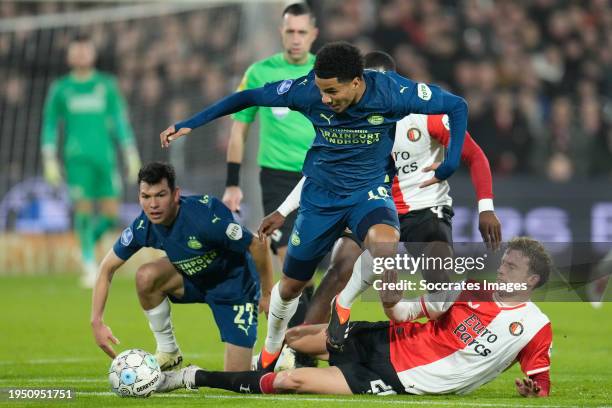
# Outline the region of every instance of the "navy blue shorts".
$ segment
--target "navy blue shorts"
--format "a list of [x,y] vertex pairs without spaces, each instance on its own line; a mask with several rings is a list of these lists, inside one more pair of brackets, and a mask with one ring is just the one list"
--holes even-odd
[[335,241],[339,238],[346,226],[356,233],[358,238],[363,241],[370,227],[377,224],[388,224],[399,230],[399,222],[396,209],[391,194],[389,185],[382,183],[367,189],[358,191],[348,196],[339,195],[316,184],[307,178],[302,191],[298,216],[291,236],[283,270],[284,274],[288,277],[303,281],[309,280],[312,276],[318,263],[331,249]]
[[184,288],[184,295],[180,299],[169,295],[170,302],[182,304],[197,303],[207,303],[211,309],[220,334],[221,341],[227,343],[242,347],[251,348],[254,346],[257,336],[259,291],[258,285],[254,285],[247,290],[244,294],[229,301],[216,297],[215,291],[206,291],[200,290],[196,284],[183,276]]

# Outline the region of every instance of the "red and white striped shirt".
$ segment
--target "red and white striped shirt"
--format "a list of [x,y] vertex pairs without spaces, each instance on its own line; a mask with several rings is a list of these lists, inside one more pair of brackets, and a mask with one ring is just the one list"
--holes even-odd
[[552,342],[552,333],[550,321],[533,302],[527,302],[507,308],[497,300],[493,292],[463,292],[442,292],[426,295],[417,302],[410,303],[417,317],[423,315],[430,319],[427,323],[412,322],[390,323],[390,356],[392,364],[407,392],[415,394],[442,394],[449,393],[464,394],[472,391],[495,378],[516,361],[520,363],[522,371],[529,376],[548,371],[550,367],[550,350]]
[[[392,188],[393,197],[399,214],[405,214],[412,210],[418,210],[443,205],[452,206],[452,200],[449,194],[450,187],[446,180],[420,190],[419,185],[432,177],[432,172],[423,172],[422,169],[436,162],[442,162],[444,158],[445,147],[449,145],[450,133],[447,115],[433,115],[411,114],[397,122],[393,152],[397,173],[394,178]],[[467,131],[461,157],[468,166],[479,203],[479,212],[493,209],[492,200],[493,196],[491,171],[486,156]]]

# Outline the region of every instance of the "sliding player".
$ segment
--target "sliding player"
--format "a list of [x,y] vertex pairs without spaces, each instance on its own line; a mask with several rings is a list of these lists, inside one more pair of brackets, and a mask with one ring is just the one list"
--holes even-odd
[[[549,319],[530,299],[532,291],[545,284],[553,267],[550,256],[539,242],[530,238],[518,237],[509,242],[498,269],[497,284],[521,286],[520,290],[474,291],[455,291],[439,292],[408,301],[403,301],[384,309],[391,322],[354,322],[350,324],[343,350],[326,346],[325,325],[296,327],[287,332],[287,342],[293,348],[329,359],[331,366],[326,368],[301,368],[274,373],[256,372],[228,373],[207,371],[194,366],[165,376],[157,392],[165,392],[180,388],[211,387],[246,393],[374,394],[382,395],[401,394],[467,394],[496,378],[501,373],[517,362],[527,378],[515,380],[517,392],[524,397],[544,397],[550,394],[550,349],[552,342],[552,331]],[[428,320],[425,324],[412,321],[426,316]]]

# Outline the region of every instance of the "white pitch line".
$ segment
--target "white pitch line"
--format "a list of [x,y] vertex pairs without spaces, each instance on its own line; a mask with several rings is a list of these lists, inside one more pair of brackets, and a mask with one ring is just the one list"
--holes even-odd
[[[433,405],[463,406],[478,407],[494,407],[498,408],[507,407],[515,408],[517,404],[489,403],[481,403],[473,401],[440,401],[433,399],[421,399],[422,397],[416,396],[410,397],[400,400],[387,399],[387,397],[378,397],[370,396],[370,398],[359,399],[315,397],[308,397],[295,395],[287,396],[252,395],[246,396],[216,395],[200,394],[194,393],[192,394],[156,394],[151,398],[190,398],[219,399],[238,399],[243,400],[248,399],[272,401],[303,402],[338,403],[346,404],[357,403],[370,403],[393,405],[424,405],[428,406]],[[569,408],[577,408],[577,406],[545,405],[529,405],[521,404],[520,407],[531,408],[556,408],[560,407]],[[96,396],[109,396],[116,395],[111,392],[81,392],[77,391],[77,398],[79,395]]]

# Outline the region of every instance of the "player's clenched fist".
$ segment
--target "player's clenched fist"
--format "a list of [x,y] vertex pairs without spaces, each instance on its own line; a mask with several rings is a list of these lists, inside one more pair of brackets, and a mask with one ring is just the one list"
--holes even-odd
[[119,344],[119,340],[115,337],[114,337],[110,328],[104,324],[100,322],[101,323],[93,323],[92,328],[96,343],[104,352],[112,358],[116,357],[116,353],[110,343]]
[[161,148],[167,148],[171,142],[191,132],[192,128],[180,128],[177,131],[173,125],[164,130],[160,135]]

